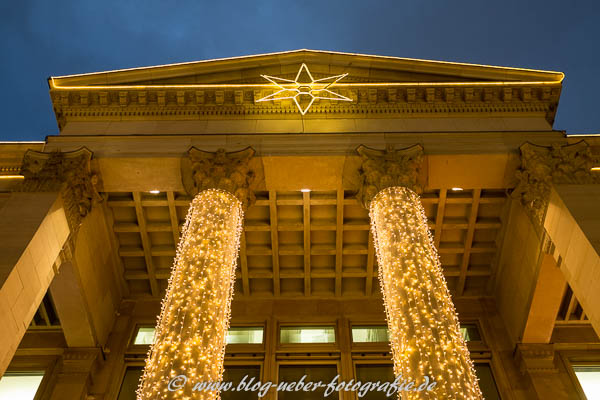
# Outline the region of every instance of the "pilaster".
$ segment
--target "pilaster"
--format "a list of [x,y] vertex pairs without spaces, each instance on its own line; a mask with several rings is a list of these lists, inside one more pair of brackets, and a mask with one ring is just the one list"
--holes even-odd
[[518,344],[515,354],[515,360],[520,369],[522,374],[529,375],[538,399],[574,400],[579,399],[578,395],[572,390],[567,376],[562,369],[560,364],[560,360],[555,351],[553,344]]
[[96,400],[97,396],[88,396],[88,391],[93,382],[93,376],[100,365],[102,361],[101,350],[98,348],[71,348],[66,350],[60,363],[55,386],[49,400],[62,400],[66,399],[79,400]]

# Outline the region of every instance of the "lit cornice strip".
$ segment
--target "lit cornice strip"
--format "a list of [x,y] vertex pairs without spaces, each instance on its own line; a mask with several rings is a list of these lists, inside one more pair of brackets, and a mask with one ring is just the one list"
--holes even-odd
[[[181,84],[177,85],[173,84],[169,85],[120,85],[100,86],[96,85],[90,86],[60,86],[55,83],[54,78],[50,78],[51,89],[66,90],[94,90],[127,89],[145,90],[146,89],[211,89],[247,89],[260,88],[265,89],[272,88],[272,84]],[[549,85],[551,86],[560,85],[560,81],[549,82],[545,81],[530,81],[526,82],[510,81],[503,81],[499,82],[391,82],[369,83],[336,83],[337,87],[351,88],[368,87],[425,87],[438,86],[442,87],[463,86],[517,86],[540,85]]]

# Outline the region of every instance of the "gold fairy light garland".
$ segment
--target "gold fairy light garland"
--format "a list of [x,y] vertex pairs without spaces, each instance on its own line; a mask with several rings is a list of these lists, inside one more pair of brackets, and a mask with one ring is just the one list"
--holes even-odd
[[414,382],[417,388],[425,382],[425,376],[436,382],[432,392],[404,392],[402,399],[483,399],[467,346],[460,332],[459,322],[439,261],[427,223],[427,219],[418,195],[406,187],[390,187],[379,192],[370,203],[370,217],[379,266],[379,277],[383,293],[394,364],[394,373],[408,382]]
[[[184,399],[205,400],[218,398],[218,391],[192,391],[196,382],[219,382],[222,378],[227,331],[229,326],[236,263],[243,218],[242,203],[232,194],[223,190],[209,189],[201,192],[194,198],[188,212],[157,325],[154,343],[151,347],[137,395],[138,400]],[[186,384],[176,390],[169,390],[169,383],[178,376],[185,376]]]

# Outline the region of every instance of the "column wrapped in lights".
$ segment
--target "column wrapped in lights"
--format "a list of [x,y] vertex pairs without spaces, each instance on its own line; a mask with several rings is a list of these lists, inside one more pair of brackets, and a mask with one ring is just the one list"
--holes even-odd
[[401,399],[483,399],[467,346],[460,332],[459,321],[444,278],[436,249],[430,234],[426,216],[419,197],[411,188],[417,188],[418,169],[422,158],[422,150],[420,146],[398,151],[378,151],[361,146],[358,151],[363,158],[361,174],[364,181],[359,196],[369,211],[372,229],[379,267],[379,277],[384,300],[394,364],[394,374],[402,377],[401,382],[414,382],[417,389],[425,382],[426,376],[436,383],[432,391],[401,392]]
[[396,377],[400,375],[409,382],[415,382],[416,387],[423,383],[426,375],[437,383],[432,392],[405,392],[403,399],[482,399],[467,347],[460,332],[458,319],[440,266],[437,253],[430,236],[426,217],[418,195],[409,189],[402,187],[390,187],[379,192],[370,203],[370,215],[379,265],[379,276],[384,298]]
[[[238,198],[240,194],[247,194],[247,157],[227,157],[227,153],[221,151],[216,153],[201,152],[201,161],[192,159],[192,173],[195,187],[199,192],[191,203],[181,237],[156,329],[154,343],[151,347],[137,395],[138,400],[186,399],[218,399],[220,394],[215,390],[193,390],[196,383],[220,382],[222,378],[227,332],[229,325],[236,264],[243,219],[243,203]],[[209,188],[205,186],[217,186],[228,190]]]

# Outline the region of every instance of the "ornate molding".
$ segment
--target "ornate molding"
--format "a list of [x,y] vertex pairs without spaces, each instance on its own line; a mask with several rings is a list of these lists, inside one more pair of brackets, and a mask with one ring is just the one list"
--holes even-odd
[[[221,118],[226,115],[297,114],[294,101],[257,102],[262,98],[275,93],[273,89],[252,87],[246,88],[220,88],[199,90],[194,88],[94,89],[51,89],[51,95],[57,120],[88,118],[132,117],[193,119],[201,116],[205,118]],[[375,88],[371,86],[339,87],[339,94],[348,98],[353,102],[338,102],[322,99],[315,102],[307,114],[400,114],[477,113],[544,113],[549,122],[553,121],[561,90],[561,85],[494,85],[454,86],[450,83],[446,85],[437,85],[429,87],[425,84],[401,87],[383,84]]]
[[590,169],[596,164],[598,158],[591,154],[591,147],[583,140],[575,144],[567,145],[553,145],[552,147],[540,146],[525,142],[520,148],[521,156],[521,165],[515,174],[519,182],[512,195],[520,201],[527,211],[535,225],[542,227],[548,206],[550,193],[552,184],[581,184],[600,183],[600,175],[592,173]]
[[371,149],[361,144],[357,149],[357,153],[362,157],[362,164],[359,171],[361,182],[357,197],[363,206],[368,209],[369,203],[376,194],[387,187],[398,186],[406,187],[418,193],[423,190],[418,183],[418,176],[423,157],[423,147],[419,144],[404,149],[394,150],[391,146],[384,150]]
[[93,203],[103,200],[97,190],[98,176],[91,172],[90,163],[92,156],[92,152],[83,146],[80,150],[69,152],[55,152],[47,153],[29,150],[24,154],[21,170],[24,180],[15,188],[15,192],[58,192],[62,195],[65,211],[71,232],[76,233],[83,219],[91,210]]
[[522,373],[557,373],[558,371],[554,363],[555,351],[552,344],[518,344],[515,354],[515,358],[519,366]]
[[244,209],[255,202],[254,188],[256,183],[257,173],[251,167],[249,162],[255,154],[255,150],[250,147],[236,152],[226,152],[223,148],[213,152],[203,151],[192,147],[182,161],[182,172],[183,184],[189,194],[193,196],[206,189],[223,189],[233,194],[242,202]]

